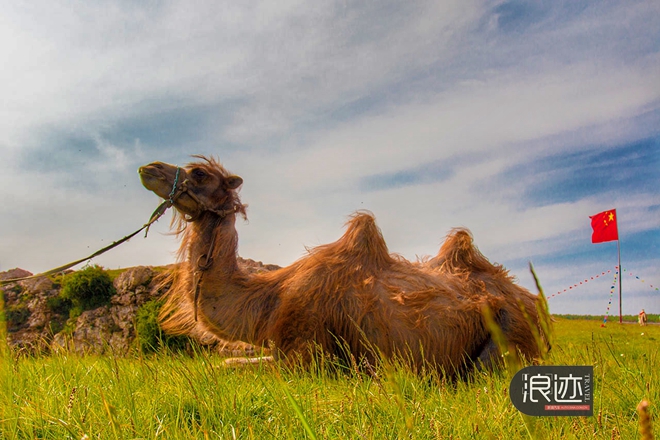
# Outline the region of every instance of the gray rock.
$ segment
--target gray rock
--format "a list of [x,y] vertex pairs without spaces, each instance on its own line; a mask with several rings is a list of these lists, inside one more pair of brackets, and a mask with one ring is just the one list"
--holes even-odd
[[15,268],[4,272],[0,272],[0,280],[5,280],[17,278],[21,278],[30,276],[34,275],[32,273],[23,269],[17,268]]
[[123,354],[127,352],[129,342],[114,334],[122,331],[116,324],[111,314],[108,306],[101,307],[83,312],[77,319],[75,328],[71,336],[71,343],[74,350],[79,354],[103,354],[107,352],[111,352],[119,354]]
[[145,288],[151,281],[154,275],[154,271],[151,267],[143,266],[130,268],[123,272],[115,279],[113,283],[118,293],[122,293],[134,291],[139,287]]
[[45,277],[39,277],[33,279],[21,281],[19,283],[24,289],[27,293],[36,293],[45,291],[53,288],[53,282],[49,278]]

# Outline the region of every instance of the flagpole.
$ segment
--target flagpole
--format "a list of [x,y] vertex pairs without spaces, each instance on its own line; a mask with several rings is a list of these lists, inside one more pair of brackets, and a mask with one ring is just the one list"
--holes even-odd
[[[622,276],[623,272],[621,264],[620,239],[619,235],[618,218],[615,209],[604,211],[589,217],[591,220],[591,226],[593,230],[592,237],[592,243],[598,243],[614,241],[616,240],[617,244],[618,266],[619,296],[619,321],[621,325],[623,323],[622,312]],[[615,226],[611,226],[613,222]],[[610,308],[608,305],[608,313]]]
[[621,325],[622,323],[622,278],[623,272],[621,264],[620,244],[620,240],[618,228],[618,213],[617,215],[616,221],[617,233],[617,250],[618,256],[619,278],[618,280],[619,284],[619,321]]

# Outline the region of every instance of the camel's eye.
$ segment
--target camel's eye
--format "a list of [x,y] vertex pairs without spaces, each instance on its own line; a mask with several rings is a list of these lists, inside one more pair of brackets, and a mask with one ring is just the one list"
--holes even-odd
[[200,180],[206,177],[208,175],[204,171],[198,168],[194,168],[191,173],[195,178]]

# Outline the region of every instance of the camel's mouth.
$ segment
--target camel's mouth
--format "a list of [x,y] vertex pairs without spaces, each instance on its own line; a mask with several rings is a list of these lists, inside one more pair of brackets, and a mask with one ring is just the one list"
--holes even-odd
[[153,178],[157,178],[160,180],[164,180],[165,178],[162,172],[160,172],[155,168],[148,165],[139,168],[138,171],[140,177]]
[[165,198],[171,189],[173,178],[169,176],[169,167],[165,166],[167,164],[156,162],[148,165],[142,166],[138,169],[138,173],[143,186],[147,189],[154,192],[161,197]]
[[156,173],[143,167],[141,167],[138,171],[141,181],[144,187],[149,190],[153,192],[157,188],[157,184],[165,180],[163,176]]

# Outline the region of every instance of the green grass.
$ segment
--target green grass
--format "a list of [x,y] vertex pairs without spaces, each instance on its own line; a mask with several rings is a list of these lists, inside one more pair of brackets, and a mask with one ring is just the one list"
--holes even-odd
[[[508,376],[506,372],[477,374],[471,381],[449,384],[434,376],[418,377],[404,368],[390,365],[378,369],[376,377],[362,373],[332,374],[323,369],[302,371],[269,364],[260,364],[238,368],[225,368],[220,357],[201,353],[193,357],[164,353],[143,357],[82,357],[66,354],[37,357],[14,357],[0,344],[0,438],[91,439],[186,439],[190,438],[295,439],[313,438],[368,439],[498,439],[541,438],[556,439],[609,438],[638,439],[636,406],[644,397],[651,402],[651,415],[657,417],[660,352],[660,326],[646,326],[609,324],[603,329],[597,321],[558,319],[555,323],[555,343],[547,363],[561,365],[593,365],[595,374],[594,417],[523,418],[508,399]],[[660,425],[656,420],[655,427],[658,436]]]

